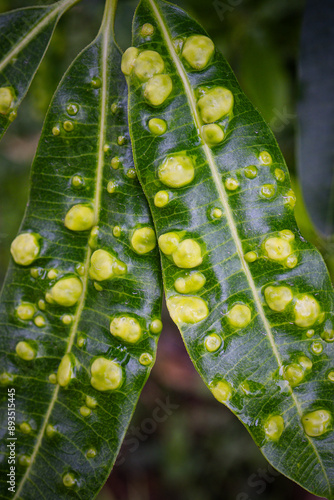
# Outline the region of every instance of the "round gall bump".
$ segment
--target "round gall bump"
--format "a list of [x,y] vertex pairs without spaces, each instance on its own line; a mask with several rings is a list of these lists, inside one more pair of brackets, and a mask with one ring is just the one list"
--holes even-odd
[[86,405],[87,407],[93,409],[97,406],[97,402],[96,399],[90,396],[86,396],[86,401],[85,399]]
[[288,268],[292,269],[297,266],[298,260],[298,259],[296,255],[294,254],[292,255],[291,255],[287,258],[285,263]]
[[246,262],[251,263],[256,261],[258,257],[256,253],[257,252],[252,251],[245,253],[244,257],[246,261]]
[[86,417],[90,416],[91,412],[91,409],[86,406],[81,406],[79,412],[80,410],[80,414],[84,417]]
[[314,353],[312,354],[319,355],[323,352],[323,346],[321,342],[319,341],[317,341],[312,343],[310,350]]
[[296,363],[291,363],[293,364],[287,365],[284,369],[283,376],[285,380],[287,380],[291,387],[295,387],[301,383],[304,377],[304,369],[300,365]]
[[320,312],[320,307],[318,302],[313,296],[305,294],[299,297],[296,301],[294,308],[295,320],[295,324],[298,326],[307,328],[313,325],[317,320],[319,316]]
[[153,25],[149,23],[146,23],[141,27],[140,34],[143,38],[144,37],[152,36],[155,30]]
[[61,320],[64,325],[70,325],[72,323],[73,319],[74,318],[70,315],[66,314],[67,315],[62,316]]
[[147,353],[142,353],[139,359],[139,363],[144,366],[147,366],[151,364],[153,360],[153,358],[151,354]]
[[36,326],[40,328],[45,326],[46,322],[44,317],[42,315],[38,315],[34,318],[34,322]]
[[60,133],[60,126],[58,125],[54,126],[52,129],[52,133],[54,136],[58,136]]
[[278,168],[276,168],[274,174],[277,181],[282,182],[285,180],[285,174],[283,170]]
[[102,84],[102,82],[100,78],[98,77],[94,77],[91,81],[91,86],[93,89],[97,89],[101,88]]
[[90,380],[92,387],[99,391],[115,390],[121,386],[122,380],[122,370],[119,364],[113,361],[107,359],[103,357],[101,357],[94,360],[91,367],[91,380]]
[[267,421],[265,422],[264,427],[265,434],[267,438],[274,441],[278,441],[282,434],[284,429],[284,420],[282,416],[277,415],[275,416],[269,417]]
[[103,281],[112,278],[114,274],[114,266],[117,261],[115,257],[108,252],[104,250],[99,249],[92,254],[90,263],[89,274],[92,279],[99,281]]
[[282,238],[273,237],[266,240],[264,247],[266,252],[269,259],[276,261],[284,261],[292,252],[292,250],[289,242]]
[[187,269],[196,267],[200,265],[203,261],[201,249],[200,245],[196,241],[192,239],[186,239],[181,242],[178,246],[176,250],[172,253],[172,257],[174,262],[177,267]]
[[75,480],[74,476],[70,473],[66,473],[63,477],[63,482],[64,486],[68,488],[72,488],[75,484],[76,481]]
[[40,247],[37,235],[30,233],[22,233],[15,238],[12,242],[10,250],[13,258],[16,263],[23,266],[27,266],[31,264],[35,261],[38,256],[40,249]]
[[239,183],[237,179],[231,177],[226,179],[225,184],[226,189],[230,191],[234,191],[239,187]]
[[14,96],[12,91],[11,88],[7,87],[3,87],[1,88],[0,89],[0,114],[5,115],[9,112],[13,104],[14,100]]
[[293,293],[291,292],[290,288],[282,286],[268,286],[264,292],[265,299],[268,305],[273,311],[280,312],[284,311],[288,304],[292,301],[293,297]]
[[164,162],[159,166],[158,172],[159,180],[164,184],[170,187],[175,188],[180,188],[185,186],[192,182],[194,178],[195,173],[194,166],[192,160],[188,157],[184,155],[174,155],[176,156],[171,156],[164,160]]
[[167,124],[165,120],[157,118],[153,118],[149,120],[148,126],[151,133],[155,135],[160,136],[164,134],[166,132],[167,128]]
[[309,338],[313,337],[313,336],[315,332],[315,330],[311,329],[306,332],[306,336]]
[[228,311],[227,316],[229,323],[234,327],[239,328],[243,328],[247,326],[250,322],[251,320],[251,312],[250,308],[246,305],[242,304],[236,304]]
[[46,428],[46,433],[47,437],[51,438],[56,433],[56,429],[50,424],[48,424]]
[[121,164],[119,157],[114,157],[113,159],[112,157],[111,163],[111,167],[115,170],[117,170],[120,166],[120,162]]
[[313,364],[311,360],[311,359],[306,356],[301,356],[298,358],[298,362],[301,367],[306,371],[308,371],[312,369]]
[[328,378],[331,382],[334,382],[334,373],[333,369],[330,373],[329,371]]
[[67,113],[71,116],[76,116],[79,110],[79,106],[78,105],[73,103],[69,103],[66,108]]
[[135,64],[136,59],[138,55],[139,51],[137,48],[133,47],[129,47],[124,53],[122,57],[121,68],[122,71],[124,75],[129,76],[131,73]]
[[325,341],[329,343],[334,342],[334,330],[326,330],[321,333],[321,338]]
[[257,167],[253,165],[247,167],[245,167],[244,172],[245,176],[250,179],[253,179],[257,177],[258,171]]
[[204,123],[212,123],[220,119],[232,111],[234,100],[233,95],[231,91],[225,88],[221,87],[217,87],[209,91],[203,96],[198,100],[198,106],[201,117]]
[[271,184],[264,184],[261,188],[260,192],[262,197],[266,198],[267,199],[273,198],[275,194],[275,186]]
[[22,303],[17,307],[16,312],[17,316],[22,320],[28,320],[32,319],[36,311],[35,307],[33,304],[29,303],[25,302],[27,303]]
[[295,238],[295,236],[293,232],[289,230],[283,230],[279,232],[280,236],[288,241],[293,241]]
[[59,272],[55,269],[51,269],[47,274],[47,278],[51,280],[55,279],[57,277],[58,273]]
[[163,73],[164,69],[164,64],[163,60],[158,52],[150,50],[143,50],[137,57],[134,64],[134,72],[138,78],[142,81],[146,81],[150,79],[156,75]]
[[121,236],[121,228],[118,226],[114,226],[113,231],[113,236],[117,238]]
[[186,60],[190,66],[194,69],[199,71],[204,69],[208,64],[214,53],[215,47],[211,39],[206,36],[200,35],[194,35],[187,38],[182,51],[182,55]]
[[132,179],[136,179],[137,177],[136,170],[132,168],[128,169],[128,170],[126,174],[128,178]]
[[169,193],[166,191],[161,191],[157,192],[154,198],[154,205],[159,208],[161,208],[167,205],[169,201]]
[[65,387],[69,384],[70,381],[73,376],[73,371],[72,358],[70,354],[66,354],[62,359],[58,368],[57,375],[57,381],[60,386]]
[[112,113],[112,114],[116,114],[116,113],[118,110],[118,104],[119,103],[116,102],[112,103],[110,108]]
[[144,96],[147,101],[153,106],[159,106],[163,104],[169,96],[173,88],[173,84],[171,79],[169,75],[163,75],[157,75],[151,78],[147,83],[144,90]]
[[154,319],[150,325],[150,329],[151,333],[156,334],[160,333],[162,331],[163,325],[161,320],[157,319],[155,321]]
[[207,305],[203,299],[196,297],[190,297],[174,296],[167,300],[167,304],[170,315],[172,319],[176,324],[185,323],[195,324],[203,320],[208,316],[209,312]]
[[259,159],[262,164],[267,165],[271,165],[272,163],[272,158],[270,154],[266,151],[262,151],[259,156]]
[[216,208],[212,210],[212,214],[211,214],[214,219],[220,219],[223,215],[223,213],[221,209],[217,208]]
[[288,206],[292,209],[294,209],[296,202],[296,196],[293,190],[289,190],[284,197],[284,204]]
[[70,307],[76,304],[79,299],[81,295],[83,290],[81,280],[76,277],[71,277],[67,278],[65,277],[58,281],[51,289],[48,295],[52,301],[56,302],[59,306]]
[[117,141],[118,145],[121,146],[125,144],[126,142],[126,137],[124,136],[118,136]]
[[30,465],[31,461],[31,457],[30,457],[26,455],[23,455],[19,457],[19,464],[24,467],[28,467]]
[[22,341],[17,344],[15,349],[17,354],[20,358],[24,360],[29,361],[33,360],[35,358],[36,354],[33,348],[27,343],[28,342]]
[[85,205],[81,204],[77,204],[70,209],[67,213],[65,219],[65,227],[73,231],[84,231],[88,230],[92,228],[94,224],[94,211],[92,207]]
[[133,248],[137,254],[142,255],[146,254],[152,251],[156,246],[156,238],[155,233],[153,229],[149,227],[146,227],[135,230],[131,239],[131,244]]
[[232,396],[232,389],[230,385],[225,381],[220,381],[215,384],[210,386],[210,389],[213,395],[220,403],[224,403],[228,401]]
[[57,375],[55,373],[51,373],[53,374],[50,374],[48,378],[50,383],[55,384],[57,383]]
[[216,334],[211,334],[205,338],[204,345],[207,351],[210,352],[216,352],[219,348],[221,346],[222,342],[221,338]]
[[107,192],[110,194],[114,193],[116,189],[117,185],[114,180],[113,182],[112,180],[108,182],[107,187]]
[[202,128],[202,134],[204,142],[205,142],[210,146],[214,146],[222,142],[225,136],[224,132],[220,126],[216,124],[207,124],[209,125],[204,125]]
[[32,429],[29,423],[25,422],[24,422],[20,424],[20,431],[25,434],[29,434],[30,433]]
[[195,293],[202,289],[206,281],[205,277],[202,273],[198,272],[193,272],[183,277],[178,278],[175,282],[174,286],[177,292],[182,294]]
[[142,330],[137,320],[134,318],[126,316],[117,317],[112,320],[110,326],[110,331],[112,335],[125,341],[131,343],[135,343],[139,341],[142,335]]
[[68,132],[73,131],[74,127],[73,122],[72,122],[68,120],[67,119],[64,123],[63,121],[63,127],[66,132]]
[[171,232],[162,235],[159,237],[158,242],[160,250],[166,255],[172,255],[177,249],[180,243],[180,236],[175,232]]
[[74,188],[78,189],[82,188],[85,184],[85,182],[82,176],[78,175],[74,175],[71,180],[71,183]]
[[5,372],[4,372],[0,374],[0,385],[5,386],[10,384],[14,381],[14,377],[12,374]]
[[87,458],[94,458],[96,456],[97,452],[95,448],[89,448],[91,449],[87,450],[86,455]]
[[304,415],[302,418],[302,423],[306,434],[311,437],[317,437],[321,436],[327,432],[332,429],[332,417],[330,413],[324,409],[320,409],[322,410],[317,410]]

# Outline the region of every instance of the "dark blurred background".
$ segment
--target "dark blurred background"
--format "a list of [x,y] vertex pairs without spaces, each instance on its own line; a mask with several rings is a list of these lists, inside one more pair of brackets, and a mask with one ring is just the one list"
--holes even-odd
[[[214,400],[190,362],[179,334],[164,310],[164,328],[159,345],[157,362],[143,392],[116,465],[97,500],[311,500],[316,498],[272,470],[236,417]],[[300,228],[305,236],[319,246],[319,240],[303,207],[295,172],[296,122],[296,103],[298,96],[297,68],[300,34],[304,5],[303,0],[174,0],[204,26],[230,63],[243,89],[260,111],[275,133],[289,167],[298,200],[296,212]],[[2,283],[9,258],[9,246],[18,230],[27,200],[29,185],[29,171],[49,101],[63,73],[76,54],[93,39],[98,30],[103,10],[103,0],[84,0],[62,18],[57,28],[46,57],[37,74],[30,91],[19,110],[18,117],[8,131],[0,145],[0,284]],[[119,0],[116,32],[119,45],[125,50],[131,43],[131,22],[137,0]],[[31,5],[27,0],[0,0],[0,11]],[[155,418],[157,406],[161,408],[159,422]],[[51,2],[39,0],[33,3],[44,5]]]

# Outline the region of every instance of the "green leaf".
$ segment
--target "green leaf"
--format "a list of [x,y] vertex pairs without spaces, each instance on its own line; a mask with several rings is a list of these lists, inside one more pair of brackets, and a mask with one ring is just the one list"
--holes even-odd
[[180,9],[162,1],[143,0],[137,10],[133,28],[135,49],[128,50],[123,57],[123,70],[129,77],[130,92],[129,103],[130,130],[139,177],[150,205],[161,248],[165,290],[170,314],[181,330],[186,346],[197,369],[217,399],[228,406],[244,424],[267,459],[280,471],[317,495],[333,498],[334,472],[334,443],[333,420],[334,413],[333,306],[333,291],[325,265],[318,251],[301,237],[293,215],[295,197],[291,189],[287,167],[271,131],[241,90],[229,66],[208,38],[189,38],[208,35],[198,24]]
[[299,124],[298,164],[301,184],[306,205],[314,224],[321,235],[327,238],[334,235],[334,189],[333,146],[332,139],[334,131],[334,102],[332,98],[334,90],[334,68],[332,61],[334,50],[334,39],[332,27],[334,20],[334,14],[331,1],[327,0],[322,5],[321,11],[311,2],[307,2],[301,40],[300,61],[300,98],[298,110]]
[[[15,261],[10,266],[3,291],[0,309],[2,334],[0,371],[1,393],[1,466],[2,498],[49,499],[79,498],[91,500],[105,481],[113,464],[139,396],[154,361],[158,335],[161,329],[161,283],[158,251],[147,204],[134,171],[127,122],[126,82],[120,71],[121,55],[113,40],[113,3],[108,0],[102,28],[96,40],[81,53],[66,73],[57,90],[48,112],[32,170],[30,199],[20,231],[11,248]],[[7,444],[13,436],[7,431],[7,389],[15,388],[16,426],[15,436],[17,462],[15,495],[8,490],[7,477],[9,469]]]
[[0,15],[0,140],[10,124],[17,116],[17,110],[26,94],[47,49],[57,23],[63,13],[80,0],[62,0],[49,6],[23,8]]

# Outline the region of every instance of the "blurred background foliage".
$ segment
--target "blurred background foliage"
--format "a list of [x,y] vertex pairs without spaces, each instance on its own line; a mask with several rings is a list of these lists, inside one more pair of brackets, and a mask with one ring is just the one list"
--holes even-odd
[[[115,468],[99,496],[99,500],[242,500],[310,500],[315,498],[271,469],[244,428],[230,412],[216,402],[204,385],[192,366],[179,335],[165,309],[164,314],[164,329],[159,346],[157,362],[142,395]],[[300,34],[304,5],[303,0],[173,0],[201,22],[230,63],[243,89],[273,129],[287,162],[298,199],[296,214],[303,235],[324,250],[322,242],[311,224],[302,202],[295,172],[296,122],[296,106],[298,95],[298,83],[297,70]],[[64,71],[79,51],[93,39],[98,30],[103,10],[103,0],[83,0],[60,20],[45,59],[38,72],[29,93],[18,112],[18,116],[0,144],[0,283],[2,282],[9,259],[9,246],[18,230],[27,201],[29,185],[29,171],[48,104]],[[116,30],[119,45],[125,50],[131,43],[131,22],[137,0],[119,0]],[[11,9],[29,6],[33,2],[26,0],[0,0],[0,13]],[[44,5],[52,2],[39,0],[33,5]]]

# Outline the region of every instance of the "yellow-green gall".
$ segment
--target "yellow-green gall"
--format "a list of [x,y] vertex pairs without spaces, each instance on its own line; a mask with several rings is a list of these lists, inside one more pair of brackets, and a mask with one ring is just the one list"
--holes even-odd
[[91,86],[92,88],[97,89],[101,88],[102,84],[102,80],[98,77],[93,77],[95,78],[92,78],[91,82]]
[[210,385],[210,389],[213,395],[220,403],[224,403],[228,401],[232,396],[232,389],[229,383],[225,381],[220,381],[215,384]]
[[99,249],[92,254],[90,263],[89,274],[91,278],[98,281],[102,281],[113,278],[115,275],[124,274],[126,273],[127,269],[125,264],[119,261],[112,255],[108,252],[104,250]]
[[276,441],[278,441],[282,434],[284,429],[284,420],[282,416],[278,415],[274,416],[272,416],[268,418],[264,425],[264,429],[266,437],[271,440]]
[[171,79],[169,75],[161,74],[163,75],[157,75],[153,77],[149,80],[145,86],[144,91],[144,96],[147,101],[153,106],[159,106],[163,104],[169,96],[173,88],[173,84]]
[[158,242],[160,250],[166,255],[172,255],[177,249],[179,245],[180,241],[180,237],[178,233],[174,232],[170,232],[164,234],[159,237]]
[[57,383],[57,375],[55,373],[51,373],[53,374],[50,374],[48,378],[50,383],[55,384]]
[[189,297],[175,296],[167,299],[167,304],[170,315],[172,319],[176,324],[185,323],[195,324],[203,320],[208,316],[209,312],[207,305],[203,299],[196,297]]
[[157,118],[154,118],[150,119],[148,124],[150,132],[155,135],[161,136],[162,135],[166,132],[167,128],[167,124],[165,120]]
[[316,341],[312,343],[311,348],[310,348],[312,352],[316,355],[320,355],[323,351],[323,346],[321,342],[320,341]]
[[260,192],[262,197],[269,199],[275,196],[275,186],[271,184],[263,184],[265,185],[261,186]]
[[163,325],[162,321],[158,319],[156,319],[152,321],[150,325],[150,329],[151,333],[156,334],[160,333],[162,331]]
[[85,231],[92,228],[94,224],[94,211],[92,207],[85,205],[81,204],[77,204],[70,209],[67,213],[65,219],[65,226],[69,229],[73,231]]
[[163,163],[159,166],[158,173],[159,178],[162,183],[170,187],[176,188],[180,188],[185,186],[189,184],[194,179],[195,173],[194,166],[192,160],[188,156],[182,155],[174,155],[176,156],[171,156],[165,159]]
[[29,423],[25,422],[24,422],[20,424],[20,428],[19,426],[21,432],[25,434],[29,434],[32,430],[32,429]]
[[244,172],[245,176],[250,179],[255,179],[253,178],[257,177],[258,171],[257,167],[253,165],[251,165],[246,167],[245,166]]
[[58,271],[55,269],[50,269],[52,270],[48,271],[47,275],[48,279],[50,279],[51,280],[56,278],[58,274]]
[[144,366],[147,366],[151,364],[153,360],[153,358],[151,354],[147,353],[142,353],[139,359],[139,363]]
[[62,359],[59,365],[57,373],[57,381],[60,386],[65,387],[69,384],[70,381],[73,376],[73,358],[74,357],[69,354],[65,354]]
[[156,207],[161,208],[167,205],[169,201],[169,193],[166,191],[161,191],[157,192],[154,198],[154,203]]
[[317,437],[321,436],[327,432],[332,429],[332,417],[328,410],[321,409],[305,414],[302,418],[302,423],[306,434],[311,437]]
[[296,202],[296,196],[293,190],[289,190],[284,196],[284,203],[290,207],[292,210],[295,206]]
[[256,261],[258,257],[256,253],[257,252],[252,251],[245,253],[244,257],[246,261],[246,262],[251,263]]
[[219,348],[221,346],[222,342],[221,338],[216,334],[211,334],[207,336],[204,341],[204,345],[207,351],[212,352],[216,352]]
[[287,380],[291,387],[294,387],[300,384],[304,377],[304,369],[300,365],[296,363],[291,364],[284,367],[283,376],[285,380]]
[[272,158],[270,154],[266,151],[262,151],[259,156],[259,159],[262,164],[266,165],[270,165],[272,162]]
[[137,57],[139,53],[138,49],[134,47],[129,47],[124,53],[122,57],[121,68],[122,72],[127,76],[129,76],[130,75],[132,71]]
[[0,88],[0,114],[5,115],[9,112],[13,104],[14,100],[14,96],[12,91],[10,87],[4,87]]
[[119,167],[121,162],[120,161],[119,157],[114,157],[113,159],[112,157],[111,163],[111,167],[115,170],[117,170]]
[[80,410],[80,414],[84,417],[86,417],[90,416],[91,412],[91,409],[86,406],[81,406],[79,412]]
[[285,263],[287,267],[291,269],[295,267],[297,267],[296,266],[298,262],[298,258],[294,253],[287,258]]
[[52,133],[54,136],[58,136],[60,133],[60,126],[58,125],[54,126],[52,129]]
[[94,458],[96,456],[97,452],[95,448],[89,448],[91,449],[87,450],[86,455],[87,458]]
[[41,298],[38,302],[38,307],[39,309],[44,311],[46,308],[46,304],[44,300],[42,299]]
[[56,429],[50,424],[48,424],[46,428],[46,433],[47,437],[51,438],[56,432]]
[[113,361],[107,359],[103,357],[101,357],[94,360],[91,367],[91,380],[90,380],[92,387],[99,391],[103,391],[114,390],[120,387],[122,380],[122,370],[119,364]]
[[334,372],[333,370],[329,372],[328,375],[328,379],[332,382],[334,382]]
[[293,241],[295,238],[295,236],[293,232],[289,230],[283,230],[279,232],[279,234],[280,236],[288,241]]
[[131,244],[136,253],[140,255],[146,254],[152,251],[156,246],[156,238],[155,233],[153,229],[149,227],[144,227],[134,231],[131,240]]
[[30,457],[26,455],[23,455],[19,457],[19,464],[24,467],[28,467],[30,465],[31,461],[31,457]]
[[59,306],[70,307],[76,304],[80,297],[83,289],[81,280],[76,277],[64,277],[57,282],[51,289],[49,293],[46,297],[51,302],[56,302]]
[[277,181],[282,182],[285,180],[285,174],[283,170],[279,168],[276,168],[274,174]]
[[66,473],[63,477],[63,483],[65,487],[70,488],[74,486],[76,481],[75,480],[74,476],[70,473]]
[[201,97],[198,101],[198,107],[200,114],[201,118],[204,123],[212,123],[220,119],[232,111],[234,100],[233,95],[231,91],[225,88],[221,87],[217,87],[209,91]]
[[66,108],[67,113],[71,116],[76,116],[79,110],[79,106],[77,104],[73,103],[69,103]]
[[4,372],[0,374],[0,385],[5,386],[10,384],[14,381],[14,377],[12,374],[5,372]]
[[64,325],[70,325],[72,323],[73,319],[74,318],[70,315],[67,314],[62,316],[61,320]]
[[150,50],[145,50],[136,57],[134,65],[134,72],[138,78],[142,81],[146,81],[150,79],[156,75],[163,73],[164,69],[164,64],[163,60],[158,52]]
[[265,240],[264,248],[269,259],[280,262],[285,260],[292,252],[291,244],[285,239],[276,237],[272,237]]
[[110,331],[112,335],[125,341],[131,343],[135,343],[139,341],[142,335],[142,330],[140,325],[135,318],[126,316],[117,317],[112,320],[110,326]]
[[194,293],[198,292],[204,285],[206,281],[205,277],[202,273],[198,272],[193,272],[181,277],[177,278],[174,284],[176,291],[183,294]]
[[121,228],[118,226],[114,226],[113,230],[112,233],[113,231],[113,236],[117,238],[121,236]]
[[73,131],[74,127],[74,125],[72,121],[68,120],[67,120],[63,122],[63,127],[66,132],[68,132]]
[[224,138],[225,135],[223,130],[219,125],[215,124],[207,124],[202,127],[202,134],[204,142],[208,144],[210,146],[214,146],[222,142]]
[[264,292],[265,299],[269,307],[274,311],[280,312],[284,311],[288,304],[292,301],[293,297],[293,293],[291,292],[290,288],[283,286],[268,286]]
[[36,355],[35,350],[31,347],[29,343],[24,341],[19,341],[15,348],[17,355],[22,359],[28,361],[30,361],[34,359]]
[[305,294],[297,298],[296,302],[294,306],[295,324],[298,326],[307,328],[313,325],[317,320],[319,316],[320,312],[320,307],[318,302],[313,296]]
[[152,36],[154,32],[154,28],[152,24],[148,23],[146,23],[141,27],[140,34],[143,38],[144,37]]
[[36,326],[40,328],[45,326],[46,322],[44,317],[42,315],[38,315],[34,318],[34,322]]
[[39,253],[40,249],[39,240],[36,234],[30,233],[22,233],[15,238],[12,243],[10,250],[13,258],[16,263],[23,266],[27,266],[33,263],[36,259]]
[[86,406],[89,408],[93,409],[97,406],[97,402],[95,398],[92,397],[87,395],[86,398],[85,403],[86,401]]
[[137,178],[137,174],[135,169],[133,168],[131,168],[127,170],[126,176],[131,179],[135,179]]
[[226,179],[225,184],[226,189],[230,191],[234,191],[239,187],[239,183],[237,179],[230,177]]
[[308,371],[312,369],[313,364],[311,360],[311,359],[306,356],[301,356],[298,358],[298,362],[301,367],[306,371]]
[[227,318],[230,324],[234,327],[239,328],[243,328],[247,326],[250,322],[251,320],[251,310],[247,305],[243,304],[236,304],[228,311],[227,316]]
[[114,193],[116,189],[117,185],[116,182],[111,180],[111,181],[108,182],[107,187],[107,192],[110,194]]
[[126,137],[124,136],[118,136],[117,141],[118,145],[121,146],[125,144],[126,142]]
[[214,209],[213,209],[211,214],[214,219],[220,219],[223,215],[223,213],[221,209],[217,208],[216,208]]
[[189,37],[188,37],[183,47],[182,55],[193,69],[198,70],[203,70],[208,64],[214,52],[215,47],[211,39],[206,36],[200,35],[194,35]]
[[115,114],[116,114],[116,113],[118,110],[119,109],[118,104],[119,103],[115,102],[113,103],[112,103],[110,108],[112,113]]
[[30,271],[31,278],[32,276],[34,279],[38,278],[40,274],[40,270],[36,268],[32,268]]
[[315,330],[311,329],[306,332],[306,336],[309,338],[313,337],[313,336],[315,332]]
[[330,329],[325,329],[321,334],[321,338],[325,341],[329,343],[334,342],[334,330]]
[[22,302],[16,309],[16,313],[20,320],[28,320],[32,319],[36,311],[36,309],[34,305],[30,303],[26,302]]
[[201,248],[199,244],[195,240],[191,239],[185,239],[178,245],[177,249],[173,252],[172,257],[174,262],[177,267],[187,269],[196,267],[200,265],[203,261]]

